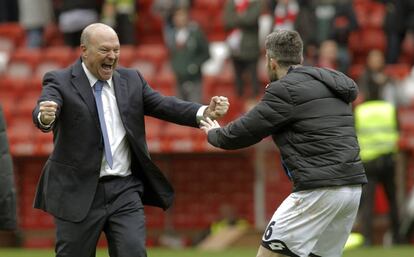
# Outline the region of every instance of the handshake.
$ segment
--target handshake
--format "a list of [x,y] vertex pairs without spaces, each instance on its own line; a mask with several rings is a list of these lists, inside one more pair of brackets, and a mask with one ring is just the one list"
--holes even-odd
[[208,135],[208,131],[214,128],[219,128],[220,126],[217,121],[217,119],[222,118],[227,112],[230,104],[227,98],[223,96],[215,96],[213,97],[212,97],[209,105],[205,111],[203,117],[204,115],[204,120],[200,121],[201,126],[200,128]]

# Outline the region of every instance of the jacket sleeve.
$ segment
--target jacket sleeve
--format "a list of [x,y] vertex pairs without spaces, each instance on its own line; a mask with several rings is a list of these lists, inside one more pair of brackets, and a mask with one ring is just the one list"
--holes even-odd
[[228,124],[227,126],[209,131],[208,136],[208,142],[214,146],[224,149],[238,149],[250,146],[260,141],[264,138],[272,134],[276,133],[291,120],[293,106],[291,103],[291,98],[287,90],[283,87],[277,85],[273,85],[272,88],[266,90],[265,94],[261,101],[250,111],[238,119]]
[[[63,104],[63,100],[59,91],[58,88],[59,83],[53,74],[49,72],[45,74],[43,81],[43,86],[41,95],[38,100],[37,104],[32,113],[32,118],[34,123],[38,128],[44,132],[48,132],[52,130],[57,121],[59,116],[60,110]],[[57,103],[58,107],[56,115],[56,119],[50,127],[46,129],[40,124],[38,119],[39,109],[39,103],[43,101],[53,101]]]
[[152,89],[150,85],[145,81],[139,73],[138,74],[139,78],[143,86],[143,94],[144,110],[144,114],[160,119],[182,125],[195,127],[199,127],[199,125],[196,118],[198,109],[202,106],[202,104],[185,101],[173,96],[165,96],[161,94],[157,91]]

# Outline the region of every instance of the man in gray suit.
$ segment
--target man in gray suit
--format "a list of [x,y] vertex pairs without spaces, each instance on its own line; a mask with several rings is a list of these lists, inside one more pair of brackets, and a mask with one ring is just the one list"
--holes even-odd
[[46,163],[38,185],[35,201],[35,208],[43,209],[54,216],[57,230],[56,256],[87,257],[94,256],[100,233],[104,231],[108,240],[110,257],[146,257],[145,242],[145,220],[143,205],[147,204],[167,209],[173,201],[173,189],[161,172],[150,159],[145,138],[144,116],[147,115],[186,126],[199,127],[198,120],[207,117],[214,119],[222,117],[228,110],[229,103],[225,97],[213,97],[209,106],[182,101],[174,97],[164,96],[153,90],[135,69],[116,68],[120,49],[118,37],[113,29],[103,24],[91,24],[83,30],[81,38],[81,59],[68,68],[47,73],[44,78],[42,92],[37,105],[33,112],[33,120],[37,127],[45,132],[54,131],[54,149]]

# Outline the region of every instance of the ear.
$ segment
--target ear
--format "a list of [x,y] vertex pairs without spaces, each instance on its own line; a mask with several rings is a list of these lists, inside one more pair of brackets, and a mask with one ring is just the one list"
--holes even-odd
[[80,45],[82,59],[83,58],[87,57],[87,50],[86,46],[82,44],[83,45]]
[[275,58],[270,58],[270,66],[271,70],[277,70],[279,68],[279,64],[277,62]]

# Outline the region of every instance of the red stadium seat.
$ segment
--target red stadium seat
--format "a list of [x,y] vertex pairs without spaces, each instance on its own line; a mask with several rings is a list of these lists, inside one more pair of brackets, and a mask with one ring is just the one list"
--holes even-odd
[[8,23],[0,23],[0,37],[5,38],[9,38],[13,43],[15,47],[19,47],[24,45],[25,43],[25,32],[23,28],[19,23],[10,22]]
[[143,45],[139,45],[136,49],[136,51],[135,56],[136,60],[143,60],[148,61],[153,63],[158,71],[162,68],[163,68],[164,63],[168,61],[168,51],[166,47],[162,44],[145,44]]
[[154,64],[152,62],[144,60],[135,60],[129,64],[129,67],[137,70],[143,75],[145,80],[150,81],[152,81],[152,79],[156,74],[156,68]]
[[27,117],[31,118],[32,112],[37,103],[40,94],[31,92],[29,93],[23,94],[18,100],[16,104],[16,116],[21,117]]
[[402,63],[400,64],[390,64],[386,65],[385,69],[385,73],[391,77],[396,80],[401,80],[403,79],[410,74],[411,70],[411,68],[408,64]]
[[131,63],[134,61],[135,57],[135,50],[136,52],[135,46],[131,45],[122,45],[120,50],[119,65],[120,65],[124,67],[130,67]]
[[386,47],[386,37],[384,32],[382,29],[374,28],[367,28],[351,32],[348,45],[350,50],[353,54],[353,56],[365,56],[369,51],[373,49],[377,49],[384,52]]
[[354,80],[357,81],[364,71],[365,67],[365,65],[363,64],[352,64],[348,71],[348,75]]
[[75,59],[75,54],[73,48],[72,48],[68,46],[50,46],[52,47],[48,47],[43,50],[42,61],[45,62],[52,62],[57,63],[60,67],[65,67],[72,63],[77,57],[77,55]]
[[9,54],[14,50],[15,46],[13,40],[11,39],[0,35],[0,53],[4,53]]
[[371,2],[369,6],[370,11],[369,18],[369,26],[373,28],[378,28],[382,29],[385,18],[386,12],[386,7],[384,4],[375,2]]
[[17,49],[13,52],[11,56],[5,73],[9,76],[14,77],[27,78],[32,77],[34,69],[38,64],[42,57],[42,52],[38,49],[31,49],[22,47]]
[[172,70],[170,65],[167,63],[165,63],[161,70],[154,78],[153,82],[152,87],[159,91],[160,91],[161,94],[169,96],[175,96],[176,94],[176,83],[175,76]]
[[63,35],[59,29],[56,23],[51,23],[46,26],[43,37],[44,46],[46,47],[55,46],[63,46],[64,44]]
[[211,25],[210,30],[207,35],[208,39],[210,42],[219,41],[225,41],[228,35],[228,31],[225,30],[224,25],[221,14],[220,16],[214,19],[213,20]]
[[31,88],[31,79],[29,78],[21,78],[5,75],[7,76],[1,76],[0,79],[0,89],[5,90],[14,94],[16,97],[20,97],[25,91],[32,91]]
[[149,12],[142,11],[138,10],[138,18],[136,21],[136,41],[140,44],[163,44],[163,22],[161,17],[156,16]]

